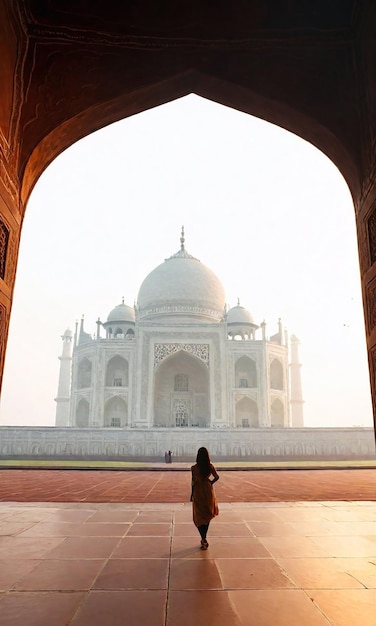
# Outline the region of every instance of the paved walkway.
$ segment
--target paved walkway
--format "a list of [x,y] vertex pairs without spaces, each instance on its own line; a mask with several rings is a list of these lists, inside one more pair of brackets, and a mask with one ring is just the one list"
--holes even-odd
[[[147,471],[69,470],[0,470],[0,501],[39,502],[76,502],[179,503],[188,501],[190,493],[190,473],[188,467],[185,471]],[[220,502],[316,501],[331,500],[376,500],[376,469],[367,469],[346,470],[335,470],[221,471],[216,490]]]
[[[247,472],[222,472],[216,490],[220,504],[220,514],[209,528],[209,550],[201,551],[188,500],[189,472],[139,472],[25,471],[0,471],[0,626],[201,626],[376,626],[376,506],[375,497],[375,471]],[[303,494],[306,502],[293,497],[297,493]],[[316,498],[323,493],[331,495],[320,501]],[[252,494],[253,501],[247,501],[247,494]],[[155,500],[166,497],[164,504]]]

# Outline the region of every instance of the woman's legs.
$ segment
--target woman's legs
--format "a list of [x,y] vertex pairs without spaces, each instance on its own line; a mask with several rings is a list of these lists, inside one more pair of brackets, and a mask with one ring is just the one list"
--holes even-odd
[[207,542],[206,538],[209,526],[209,523],[205,524],[197,527],[200,534],[202,542],[207,544]]

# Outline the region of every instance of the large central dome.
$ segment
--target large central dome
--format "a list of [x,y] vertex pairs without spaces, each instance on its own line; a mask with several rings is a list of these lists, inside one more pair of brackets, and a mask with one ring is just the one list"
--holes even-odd
[[204,322],[217,322],[222,319],[225,306],[225,295],[223,287],[217,276],[208,268],[184,249],[184,230],[182,230],[180,250],[154,269],[144,280],[139,291],[137,305],[140,320],[152,320],[159,323],[170,323],[173,317],[175,321],[189,322],[194,320]]

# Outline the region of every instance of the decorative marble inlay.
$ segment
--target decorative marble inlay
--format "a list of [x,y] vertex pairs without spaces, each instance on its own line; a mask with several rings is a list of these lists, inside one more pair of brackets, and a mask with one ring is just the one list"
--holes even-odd
[[370,258],[370,262],[371,266],[376,260],[376,205],[368,219],[367,224],[368,238]]
[[376,280],[374,280],[366,286],[366,299],[367,321],[368,331],[370,334],[376,326]]
[[186,304],[180,305],[167,305],[150,307],[146,309],[139,310],[139,315],[140,319],[151,315],[170,314],[182,314],[197,315],[217,319],[218,321],[222,319],[223,315],[223,311]]
[[180,351],[184,351],[198,357],[208,368],[209,364],[209,344],[198,344],[176,343],[158,344],[160,343],[154,345],[154,368],[162,361],[169,356]]
[[5,224],[0,220],[0,278],[4,280],[5,278],[5,270],[7,255],[8,244],[9,238],[9,231]]

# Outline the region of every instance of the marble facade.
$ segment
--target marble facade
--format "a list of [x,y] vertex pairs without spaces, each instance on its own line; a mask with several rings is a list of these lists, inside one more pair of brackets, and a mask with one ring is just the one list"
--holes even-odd
[[21,427],[1,426],[0,431],[0,458],[44,458],[117,459],[142,458],[163,459],[165,451],[171,449],[175,458],[194,458],[200,445],[207,446],[214,458],[239,458],[272,460],[276,458],[297,459],[343,458],[348,459],[375,458],[375,443],[373,428],[264,428],[246,429],[212,428],[208,429],[196,428],[186,429],[183,437],[181,429],[151,428],[110,429],[106,428],[89,429],[46,427]]

